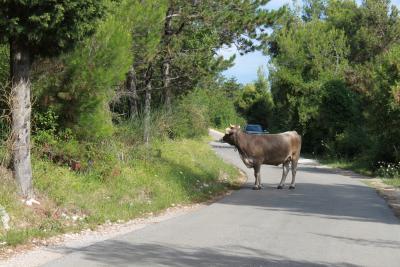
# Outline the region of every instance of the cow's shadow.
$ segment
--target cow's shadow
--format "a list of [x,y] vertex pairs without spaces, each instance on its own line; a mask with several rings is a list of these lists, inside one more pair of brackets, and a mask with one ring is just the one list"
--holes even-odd
[[[399,219],[395,217],[385,201],[376,194],[375,190],[360,183],[349,182],[348,177],[339,177],[336,183],[324,183],[322,175],[320,183],[302,182],[300,177],[297,177],[296,189],[290,190],[286,184],[286,189],[280,190],[276,188],[280,169],[281,168],[269,166],[270,172],[274,178],[267,177],[264,169],[264,181],[262,190],[252,190],[254,178],[248,174],[249,178],[247,183],[243,186],[240,193],[238,192],[221,200],[221,203],[229,205],[237,205],[256,206],[264,210],[275,210],[284,211],[296,216],[316,216],[338,220],[364,221],[379,222],[389,224],[399,224]],[[300,166],[297,172],[304,176],[326,174],[332,175],[343,174],[334,169],[319,168],[304,166]],[[291,180],[290,175],[286,181]],[[350,176],[353,178],[359,178],[355,176]]]

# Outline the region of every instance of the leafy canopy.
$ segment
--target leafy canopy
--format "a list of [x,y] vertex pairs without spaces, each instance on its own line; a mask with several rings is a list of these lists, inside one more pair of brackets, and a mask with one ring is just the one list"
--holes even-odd
[[95,20],[101,18],[105,12],[105,1],[93,0],[87,0],[83,1],[77,0],[64,1],[48,0],[33,0],[29,1],[23,0],[0,0],[0,42],[17,42],[26,46],[32,54],[45,56],[57,54],[62,50],[72,47],[75,42],[83,39],[84,36],[94,32],[96,25]]

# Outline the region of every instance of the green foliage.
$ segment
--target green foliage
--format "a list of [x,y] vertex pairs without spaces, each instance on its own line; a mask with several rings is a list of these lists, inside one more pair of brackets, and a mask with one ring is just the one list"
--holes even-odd
[[321,141],[315,141],[329,130],[319,126],[321,111],[327,96],[331,95],[325,91],[336,90],[333,86],[326,86],[331,79],[339,79],[343,77],[347,64],[348,49],[343,31],[330,28],[326,22],[315,19],[307,23],[296,20],[274,33],[275,46],[279,47],[279,52],[273,59],[274,68],[270,69],[271,90],[276,108],[275,113],[276,128],[283,130],[295,129],[304,135],[315,133],[315,137],[304,138],[303,149],[317,151],[321,150]]
[[241,115],[246,118],[247,122],[251,123],[255,123],[263,125],[266,129],[270,129],[270,126],[272,126],[273,114],[274,105],[267,78],[265,76],[263,68],[259,68],[258,73],[258,78],[253,84],[249,84],[245,85],[237,97],[235,103],[236,108]]
[[373,87],[369,96],[370,100],[370,104],[367,109],[368,125],[375,140],[374,146],[375,152],[375,161],[379,161],[396,162],[400,161],[400,141],[398,137],[400,134],[400,79],[400,45],[394,45],[388,52],[383,54],[376,62]]
[[[242,52],[253,50],[257,47],[250,38],[243,38],[244,34],[253,38],[260,38],[261,32],[257,28],[271,25],[276,15],[261,7],[266,4],[267,0],[255,1],[209,1],[195,2],[178,0],[176,1],[137,1],[134,14],[135,22],[133,28],[133,44],[134,66],[140,98],[140,108],[143,109],[143,93],[149,80],[155,89],[161,87],[168,83],[168,88],[172,95],[172,99],[177,99],[196,88],[207,88],[213,85],[221,72],[232,65],[233,59],[225,60],[221,57],[216,56],[216,51],[224,45],[237,44]],[[166,99],[165,95],[167,90],[152,90],[152,103],[158,106],[163,105]],[[169,67],[169,75],[163,72],[166,62]],[[126,107],[119,110],[129,110]],[[147,74],[151,73],[151,79]]]
[[69,89],[77,105],[76,112],[78,116],[76,129],[78,137],[85,139],[101,139],[111,136],[113,129],[111,118],[111,114],[107,106],[110,99],[113,93],[113,88],[123,81],[128,70],[132,60],[131,49],[130,25],[123,16],[126,11],[123,3],[116,12],[109,15],[105,21],[100,25],[95,35],[76,49],[66,60],[68,66],[67,75],[70,79]]
[[239,125],[243,125],[245,122],[244,118],[237,114],[232,98],[229,98],[229,95],[225,92],[219,89],[215,89],[213,90],[208,90],[198,91],[198,95],[199,94],[203,93],[209,120],[210,126],[219,129],[224,129],[230,124]]
[[319,19],[324,15],[326,6],[326,0],[303,0],[303,15],[302,17],[304,21],[309,21],[313,19]]
[[[98,24],[96,32],[93,36],[83,41],[71,52],[63,55],[60,61],[51,62],[50,67],[64,66],[61,71],[50,73],[46,70],[36,75],[34,83],[35,92],[41,99],[40,104],[51,105],[58,114],[60,127],[72,128],[78,138],[92,141],[110,137],[114,131],[111,118],[112,118],[108,105],[114,94],[115,90],[123,81],[132,61],[131,45],[131,34],[132,20],[130,16],[133,8],[128,0],[117,3],[113,2],[108,5],[113,11],[109,13],[105,20]],[[38,109],[48,108],[39,105]],[[46,62],[40,62],[42,66]]]
[[303,134],[303,151],[323,154],[327,156],[362,160],[367,168],[375,169],[378,161],[399,162],[399,119],[400,115],[399,86],[399,57],[400,24],[399,13],[396,7],[391,8],[389,0],[365,0],[359,5],[354,0],[334,1],[304,1],[302,17],[290,10],[280,21],[280,25],[276,26],[269,43],[269,51],[273,57],[270,78],[272,92],[276,108],[274,112],[276,126],[282,130],[295,129]]
[[35,113],[33,121],[34,121],[34,125],[33,129],[34,137],[35,141],[42,144],[55,144],[57,141],[57,131],[59,127],[57,121],[59,116],[51,109],[50,109],[43,113]]
[[0,88],[4,87],[6,85],[9,80],[9,70],[10,66],[9,59],[9,49],[8,45],[1,45],[0,43]]
[[383,178],[400,178],[400,162],[396,163],[392,163],[378,162],[378,164],[377,175]]
[[9,108],[9,101],[8,97],[9,93],[9,81],[10,77],[9,72],[10,67],[9,46],[0,44],[0,109],[2,110],[2,114],[0,117],[0,140],[5,140],[8,138],[10,131],[10,126],[9,121],[10,117],[7,115]]
[[195,93],[191,93],[190,95],[180,100],[178,106],[174,111],[173,132],[173,136],[182,137],[187,137],[191,138],[196,137],[203,136],[207,134],[209,123],[209,119],[207,115],[207,103],[204,95],[200,95]]
[[[175,139],[190,138],[198,138],[207,134],[209,126],[219,129],[223,129],[230,124],[243,124],[244,120],[237,115],[232,101],[228,98],[224,92],[219,89],[212,90],[200,89],[196,89],[177,101],[171,115],[162,110],[154,110],[151,117],[150,128],[151,140],[165,140],[169,138]],[[126,138],[130,139],[132,143],[141,143],[141,136],[143,136],[143,119],[141,115],[139,117],[130,121],[123,123],[125,132],[118,133]]]
[[49,0],[43,1],[22,1],[24,0],[12,1],[7,0],[0,2],[0,42],[17,42],[24,45],[34,55],[40,55],[44,56],[57,54],[61,51],[72,47],[75,43],[94,31],[96,24],[96,20],[103,16],[105,9],[105,1],[92,0],[84,1],[65,1],[61,3],[55,3]]
[[331,156],[348,157],[352,157],[360,153],[365,145],[366,136],[361,129],[355,125],[363,120],[359,112],[361,108],[357,95],[348,89],[343,81],[332,79],[324,84],[321,89],[322,96],[318,109],[318,115],[315,119],[311,120],[307,126],[305,136],[308,140],[307,145],[314,148],[313,152],[321,153],[325,153]]
[[272,11],[264,8],[270,0],[249,0],[237,1],[223,0],[217,1],[209,0],[204,3],[204,20],[210,24],[218,33],[220,44],[230,45],[234,42],[241,52],[253,51],[258,47],[254,43],[254,39],[262,40],[266,35],[264,30],[274,24],[275,20],[282,14],[282,10]]
[[175,117],[174,121],[176,122],[174,129],[175,135],[187,137],[191,137],[200,136],[206,134],[208,130],[208,127],[214,127],[219,129],[226,128],[227,125],[232,124],[241,124],[245,121],[237,115],[231,99],[227,98],[226,94],[220,89],[209,90],[201,89],[197,89],[183,98],[178,102],[178,106],[175,113]]
[[161,40],[161,35],[163,27],[163,21],[166,10],[166,1],[161,1],[151,0],[149,1],[141,2],[137,1],[132,10],[131,16],[133,21],[131,27],[133,38],[133,52],[135,61],[139,61],[139,64],[145,67],[147,62],[154,62],[156,56],[158,56],[159,48]]

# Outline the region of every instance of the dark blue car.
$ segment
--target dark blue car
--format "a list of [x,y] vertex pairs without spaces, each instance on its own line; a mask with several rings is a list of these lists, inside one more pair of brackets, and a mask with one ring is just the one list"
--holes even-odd
[[257,124],[249,124],[245,127],[244,131],[249,134],[266,134],[269,132],[265,129],[263,129],[263,127],[261,125]]

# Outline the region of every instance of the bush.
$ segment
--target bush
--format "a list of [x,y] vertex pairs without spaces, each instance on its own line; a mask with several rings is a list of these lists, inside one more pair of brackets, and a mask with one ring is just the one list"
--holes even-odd
[[[172,139],[189,138],[195,138],[206,135],[209,127],[215,127],[219,129],[227,127],[230,123],[235,124],[244,124],[244,119],[238,116],[232,103],[222,91],[203,90],[197,89],[182,97],[174,103],[174,108],[172,114],[167,113],[163,109],[153,110],[151,114],[150,133],[151,140],[163,140],[168,138]],[[129,143],[135,144],[139,144],[143,143],[143,117],[141,113],[136,118],[123,122],[119,125],[119,129],[117,136],[123,140],[128,140]]]
[[55,144],[57,141],[57,131],[59,126],[57,121],[59,116],[51,109],[50,109],[43,113],[37,112],[33,114],[33,127],[32,131],[35,141],[41,144]]
[[[60,128],[68,127],[73,129],[77,137],[82,140],[94,141],[110,138],[113,133],[113,127],[109,103],[116,89],[125,80],[125,75],[133,61],[131,48],[132,44],[131,32],[132,20],[130,12],[132,8],[131,1],[108,1],[110,12],[105,20],[99,23],[94,35],[78,44],[74,50],[53,61],[41,61],[36,71],[39,72],[34,82],[34,92],[39,98],[37,110],[46,110],[50,105],[59,115]],[[40,74],[40,68],[46,69]]]
[[374,77],[374,87],[370,95],[369,104],[366,109],[368,116],[367,121],[374,144],[376,154],[374,156],[375,162],[379,161],[392,162],[392,163],[400,161],[400,112],[400,86],[399,82],[400,78],[400,45],[394,45],[388,52],[383,54],[377,61],[374,67],[375,76]]
[[271,130],[273,122],[273,117],[274,103],[266,75],[264,70],[261,66],[257,71],[258,79],[253,83],[245,85],[237,97],[235,102],[235,106],[239,113],[244,116],[249,123],[254,123],[263,125],[267,129]]
[[335,146],[336,156],[340,158],[344,157],[347,158],[353,158],[358,155],[365,151],[368,143],[368,137],[364,129],[357,127],[349,127],[335,137]]
[[[7,86],[9,82],[9,66],[10,68],[9,59],[9,49],[8,45],[0,45],[0,92],[1,97],[0,102],[0,108],[4,110],[9,110],[7,96],[9,91]],[[8,138],[10,131],[10,127],[9,123],[10,119],[8,116],[4,116],[4,112],[0,118],[0,140],[4,140]]]
[[174,110],[171,137],[185,137],[192,138],[205,135],[207,131],[210,124],[210,119],[207,113],[207,107],[205,103],[202,103],[201,98],[198,98],[194,95],[189,95],[189,96],[180,100],[176,109]]
[[9,60],[10,60],[9,55],[9,49],[8,45],[0,45],[0,88],[4,86],[8,81],[9,79],[9,67],[10,69]]
[[383,178],[400,178],[400,162],[396,163],[390,163],[382,162],[378,162],[378,168],[376,172],[378,176],[382,177]]

